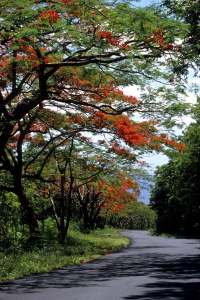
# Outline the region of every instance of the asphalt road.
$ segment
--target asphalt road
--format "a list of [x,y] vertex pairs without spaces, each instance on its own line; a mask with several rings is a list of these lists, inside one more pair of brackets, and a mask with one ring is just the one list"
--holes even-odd
[[142,300],[170,300],[174,299],[185,300],[200,300],[200,240],[188,239],[173,239],[149,236],[145,231],[127,231],[122,233],[131,239],[131,243],[129,247],[119,252],[104,256],[99,259],[77,266],[70,267],[60,270],[44,273],[5,283],[0,284],[0,300],[105,300],[133,299]]

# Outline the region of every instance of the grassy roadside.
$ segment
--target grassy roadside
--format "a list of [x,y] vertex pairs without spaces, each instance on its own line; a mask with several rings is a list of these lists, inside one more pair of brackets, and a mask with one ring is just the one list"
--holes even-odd
[[0,253],[0,282],[11,280],[23,277],[31,274],[43,272],[47,272],[51,270],[79,264],[99,257],[105,254],[119,250],[125,247],[129,244],[129,239],[120,235],[118,230],[110,228],[102,230],[97,230],[89,234],[85,234],[75,231],[70,231],[68,236],[67,245],[63,246],[57,244],[44,246],[42,249],[35,248],[28,252],[20,251],[14,251],[8,254]]

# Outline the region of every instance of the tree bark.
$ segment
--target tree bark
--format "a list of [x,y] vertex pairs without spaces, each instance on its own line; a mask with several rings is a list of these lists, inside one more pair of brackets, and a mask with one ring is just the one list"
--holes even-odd
[[25,193],[24,189],[21,182],[21,178],[19,174],[17,172],[14,177],[15,183],[15,192],[18,197],[19,200],[21,205],[21,208],[24,210],[29,228],[30,235],[38,235],[39,233],[39,228],[37,219],[32,206],[28,198]]

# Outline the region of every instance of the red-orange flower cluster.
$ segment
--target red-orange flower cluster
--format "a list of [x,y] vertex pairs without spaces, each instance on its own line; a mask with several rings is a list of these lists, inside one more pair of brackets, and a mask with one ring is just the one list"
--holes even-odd
[[162,27],[157,28],[159,29],[153,30],[153,35],[152,37],[148,37],[147,41],[144,43],[148,44],[152,42],[157,42],[158,46],[164,50],[168,51],[171,50],[176,50],[178,49],[178,45],[176,45],[170,44],[165,42],[164,36],[164,32]]
[[123,49],[127,49],[130,47],[125,43],[121,43],[119,39],[114,38],[112,34],[108,31],[98,31],[97,36],[98,38],[103,40],[103,39],[107,40],[110,44],[110,45],[122,47]]
[[41,20],[48,19],[49,19],[50,22],[56,22],[59,18],[59,14],[56,12],[52,10],[48,10],[50,11],[45,11],[41,13],[40,18]]

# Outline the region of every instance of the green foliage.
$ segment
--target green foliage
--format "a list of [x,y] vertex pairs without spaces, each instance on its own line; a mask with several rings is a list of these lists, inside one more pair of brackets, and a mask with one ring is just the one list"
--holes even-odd
[[98,230],[90,234],[82,234],[79,232],[70,229],[68,238],[66,244],[62,246],[58,244],[47,244],[41,249],[35,248],[25,252],[23,251],[16,251],[13,249],[12,253],[7,254],[0,252],[0,282],[11,280],[35,273],[47,272],[53,269],[61,268],[82,263],[92,259],[98,258],[102,255],[124,248],[129,244],[128,238],[122,236],[117,232],[119,231],[109,228],[102,231]]
[[[179,117],[188,112],[188,106],[182,102],[185,92],[180,79],[174,84],[172,71],[181,52],[176,42],[186,33],[185,25],[170,18],[151,7],[144,9],[133,5],[132,1],[101,1],[95,0],[45,1],[3,1],[0,13],[0,58],[0,189],[8,207],[12,206],[4,195],[11,192],[17,196],[20,204],[20,225],[24,226],[24,232],[15,225],[16,232],[22,232],[26,236],[28,227],[32,244],[41,245],[56,235],[50,224],[50,218],[55,219],[58,233],[57,237],[61,243],[65,242],[72,216],[84,230],[94,229],[102,207],[112,212],[126,209],[139,195],[137,179],[145,173],[139,160],[139,155],[155,149],[159,151],[167,147],[182,147],[165,134],[160,133],[159,126],[168,130],[179,122]],[[132,85],[142,91],[140,100],[133,96],[125,95],[121,87]],[[15,213],[8,221],[4,212],[5,219],[2,226],[13,227]],[[144,122],[138,122],[135,113],[139,113]],[[140,216],[147,213],[140,210]],[[154,88],[150,87],[154,81]]]
[[195,76],[197,76],[199,71],[200,38],[199,13],[200,15],[200,4],[198,0],[163,0],[162,3],[167,14],[169,16],[173,19],[179,20],[183,23],[185,23],[185,27],[186,31],[184,36],[182,36],[182,41],[181,46],[182,50],[178,60],[174,67],[174,72],[180,76],[187,77],[189,73],[188,70],[188,66],[192,67],[194,71]]
[[0,248],[2,248],[6,249],[10,247],[10,245],[18,239],[18,233],[20,226],[21,228],[22,220],[22,216],[20,206],[17,198],[15,194],[7,192],[5,193],[0,193]]
[[186,148],[183,153],[178,155],[174,153],[169,163],[158,168],[155,175],[156,180],[155,185],[152,191],[150,200],[151,206],[158,214],[157,225],[157,231],[172,234],[176,234],[194,237],[200,237],[200,197],[199,199],[200,191],[200,143],[199,136],[200,132],[199,105],[199,101],[193,110],[193,116],[196,121],[190,124],[181,139],[181,141],[185,144]]
[[153,210],[147,205],[141,202],[134,202],[130,208],[126,211],[120,211],[112,215],[108,218],[107,223],[118,228],[131,229],[147,229],[154,228],[157,216],[156,215],[155,211]]

